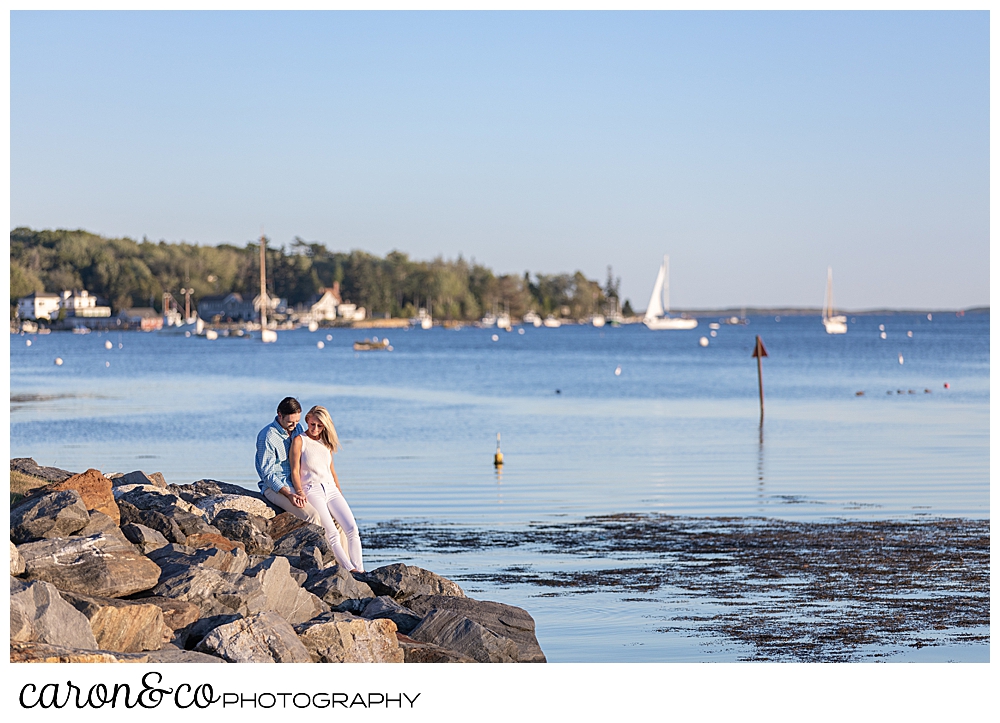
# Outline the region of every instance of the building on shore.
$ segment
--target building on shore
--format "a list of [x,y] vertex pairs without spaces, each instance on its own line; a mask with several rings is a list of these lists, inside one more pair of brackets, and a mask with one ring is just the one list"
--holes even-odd
[[58,294],[46,292],[36,292],[18,300],[18,314],[21,319],[37,320],[41,319],[54,320],[63,312],[62,316],[69,318],[85,318],[90,319],[111,318],[111,307],[98,304],[98,299],[85,290],[79,291],[65,290]]
[[205,321],[219,322],[252,321],[257,318],[258,312],[253,301],[243,299],[242,295],[237,292],[233,292],[223,295],[215,295],[203,297],[198,304],[198,316]]
[[137,328],[142,331],[153,331],[161,329],[164,323],[163,316],[153,308],[149,307],[141,307],[123,310],[117,315],[122,323],[127,325],[132,328]]
[[58,316],[61,298],[59,294],[44,292],[35,292],[18,300],[17,312],[20,319],[33,320],[45,319],[50,320]]
[[66,311],[66,317],[91,318],[111,318],[111,306],[97,305],[97,298],[85,290],[79,291],[64,290],[60,296],[60,307]]

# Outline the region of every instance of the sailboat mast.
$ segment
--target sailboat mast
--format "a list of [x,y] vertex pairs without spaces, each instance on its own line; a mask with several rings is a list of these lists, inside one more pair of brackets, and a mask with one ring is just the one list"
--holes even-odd
[[824,305],[823,318],[826,319],[833,316],[832,284],[832,267],[828,267],[828,276],[826,294]]
[[267,324],[266,311],[267,301],[265,287],[266,282],[265,259],[265,237],[262,233],[260,240],[260,301],[261,305],[260,309],[261,329],[265,329]]
[[670,276],[669,271],[669,255],[664,255],[664,279],[663,290],[664,314],[669,314],[670,309],[669,296],[669,280]]

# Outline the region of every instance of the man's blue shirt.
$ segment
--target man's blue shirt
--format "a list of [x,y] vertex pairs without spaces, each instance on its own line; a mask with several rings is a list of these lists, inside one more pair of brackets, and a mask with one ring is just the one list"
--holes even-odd
[[276,417],[274,421],[260,431],[257,437],[255,461],[256,470],[260,478],[258,484],[262,494],[268,487],[279,494],[283,488],[291,486],[290,465],[288,460],[290,444],[292,438],[304,432],[301,422],[291,434],[280,426]]

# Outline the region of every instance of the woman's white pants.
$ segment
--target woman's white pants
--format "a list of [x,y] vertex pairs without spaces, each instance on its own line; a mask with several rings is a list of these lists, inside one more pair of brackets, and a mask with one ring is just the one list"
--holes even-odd
[[[362,549],[358,527],[352,512],[347,502],[336,485],[313,484],[304,490],[308,501],[316,511],[325,530],[328,542],[339,564],[349,571],[354,569],[364,571],[362,556]],[[334,520],[335,520],[346,535],[348,548],[346,551],[341,543],[341,537]]]

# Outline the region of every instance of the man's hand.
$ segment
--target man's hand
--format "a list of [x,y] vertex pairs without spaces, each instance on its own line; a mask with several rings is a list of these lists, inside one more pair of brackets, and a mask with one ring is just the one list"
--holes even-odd
[[306,500],[304,495],[296,493],[293,493],[290,497],[291,501],[296,507],[303,508]]

